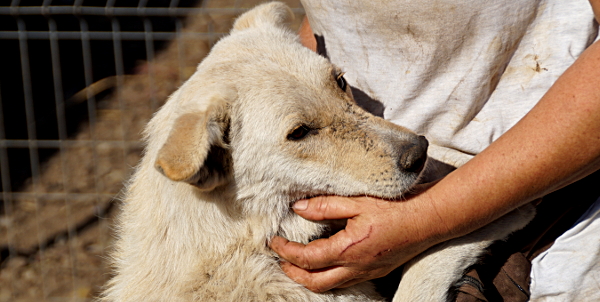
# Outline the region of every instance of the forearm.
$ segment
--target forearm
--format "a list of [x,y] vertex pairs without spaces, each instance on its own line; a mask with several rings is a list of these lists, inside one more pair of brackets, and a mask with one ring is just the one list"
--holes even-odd
[[585,51],[577,61],[566,71],[533,109],[516,125],[486,149],[466,164],[449,175],[423,194],[424,200],[430,201],[443,226],[441,238],[447,239],[468,233],[496,219],[510,211],[522,205],[582,178],[600,168],[600,44],[596,43]]
[[301,43],[306,47],[316,52],[317,44],[316,40],[313,33],[308,20],[306,16],[305,16],[302,21],[301,25],[298,31]]

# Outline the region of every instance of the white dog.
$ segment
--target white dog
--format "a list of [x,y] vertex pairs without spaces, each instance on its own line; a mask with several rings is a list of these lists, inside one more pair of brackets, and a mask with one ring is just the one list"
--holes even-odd
[[[118,226],[118,238],[113,255],[115,277],[108,283],[101,300],[109,301],[383,301],[369,282],[320,294],[311,292],[289,279],[280,269],[276,255],[267,247],[268,240],[276,234],[304,244],[328,232],[327,224],[308,221],[294,214],[289,207],[297,199],[323,194],[376,196],[391,199],[400,197],[417,182],[426,160],[427,140],[405,129],[368,113],[356,105],[341,72],[326,59],[303,47],[284,23],[292,16],[288,6],[274,2],[259,6],[236,20],[231,34],[217,43],[195,73],[169,100],[150,122],[146,130],[147,147],[143,158],[128,187]],[[491,241],[506,236],[510,231],[523,226],[532,211],[520,211],[499,222],[511,227],[491,227],[435,248],[407,266],[396,300],[415,301],[444,301],[450,287]]]

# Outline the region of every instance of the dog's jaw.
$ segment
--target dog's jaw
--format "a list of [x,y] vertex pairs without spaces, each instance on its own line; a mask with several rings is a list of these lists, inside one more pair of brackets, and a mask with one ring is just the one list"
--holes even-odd
[[431,161],[427,159],[422,170],[412,179],[412,183],[408,186],[404,186],[400,193],[396,190],[392,190],[391,195],[387,192],[376,192],[372,191],[350,195],[332,191],[332,186],[326,186],[326,190],[297,190],[279,194],[279,200],[288,200],[283,202],[288,205],[286,210],[282,209],[280,224],[276,228],[273,233],[292,241],[300,242],[306,244],[314,239],[326,238],[345,228],[347,219],[339,220],[310,221],[303,218],[293,211],[293,205],[299,200],[312,198],[320,196],[333,196],[333,195],[350,197],[355,196],[368,197],[387,200],[392,203],[406,198],[406,194],[413,194],[420,190],[423,181],[428,181],[425,176],[428,170],[431,166]]

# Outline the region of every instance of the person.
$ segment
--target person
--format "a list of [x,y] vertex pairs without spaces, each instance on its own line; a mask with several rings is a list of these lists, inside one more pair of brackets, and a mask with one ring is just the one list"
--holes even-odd
[[[526,0],[483,2],[390,0],[385,3],[364,1],[329,1],[303,0],[307,17],[301,30],[303,42],[328,58],[346,71],[346,79],[352,87],[355,98],[375,113],[427,137],[431,144],[429,154],[432,159],[458,167],[425,191],[397,202],[391,202],[371,197],[322,196],[296,202],[292,207],[298,215],[310,220],[349,219],[346,228],[329,238],[316,240],[304,245],[275,236],[269,246],[284,259],[280,266],[289,277],[316,292],[347,286],[386,275],[420,253],[438,243],[468,234],[519,207],[575,182],[600,169],[600,46],[597,21],[600,17],[600,1],[530,1]],[[585,301],[600,300],[596,281],[600,276],[599,259],[600,201],[595,201],[555,255],[551,249],[534,260],[532,269],[531,300],[546,298],[550,301]],[[563,259],[565,246],[586,260]],[[570,275],[571,268],[581,266],[575,276]],[[555,286],[558,279],[563,285]]]

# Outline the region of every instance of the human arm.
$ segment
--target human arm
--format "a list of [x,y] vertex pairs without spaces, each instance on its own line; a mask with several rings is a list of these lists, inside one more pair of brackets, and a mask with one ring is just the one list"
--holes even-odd
[[[533,109],[516,125],[480,154],[426,191],[403,202],[388,203],[370,198],[319,197],[308,201],[306,210],[295,210],[304,218],[318,220],[324,218],[351,218],[345,230],[328,239],[317,240],[305,246],[277,237],[273,239],[271,247],[289,262],[281,265],[288,275],[312,290],[321,291],[340,286],[345,286],[384,275],[427,248],[439,242],[464,235],[498,218],[521,205],[549,193],[581,178],[600,168],[600,62],[600,44],[596,43],[587,49],[573,65],[566,71]],[[319,270],[305,270],[299,267]]]
[[591,0],[589,1],[591,5],[595,16],[596,22],[600,23],[600,0]]
[[309,22],[307,17],[305,16],[302,21],[301,25],[298,31],[301,43],[306,47],[315,52],[316,52],[317,46],[316,38],[315,38]]

